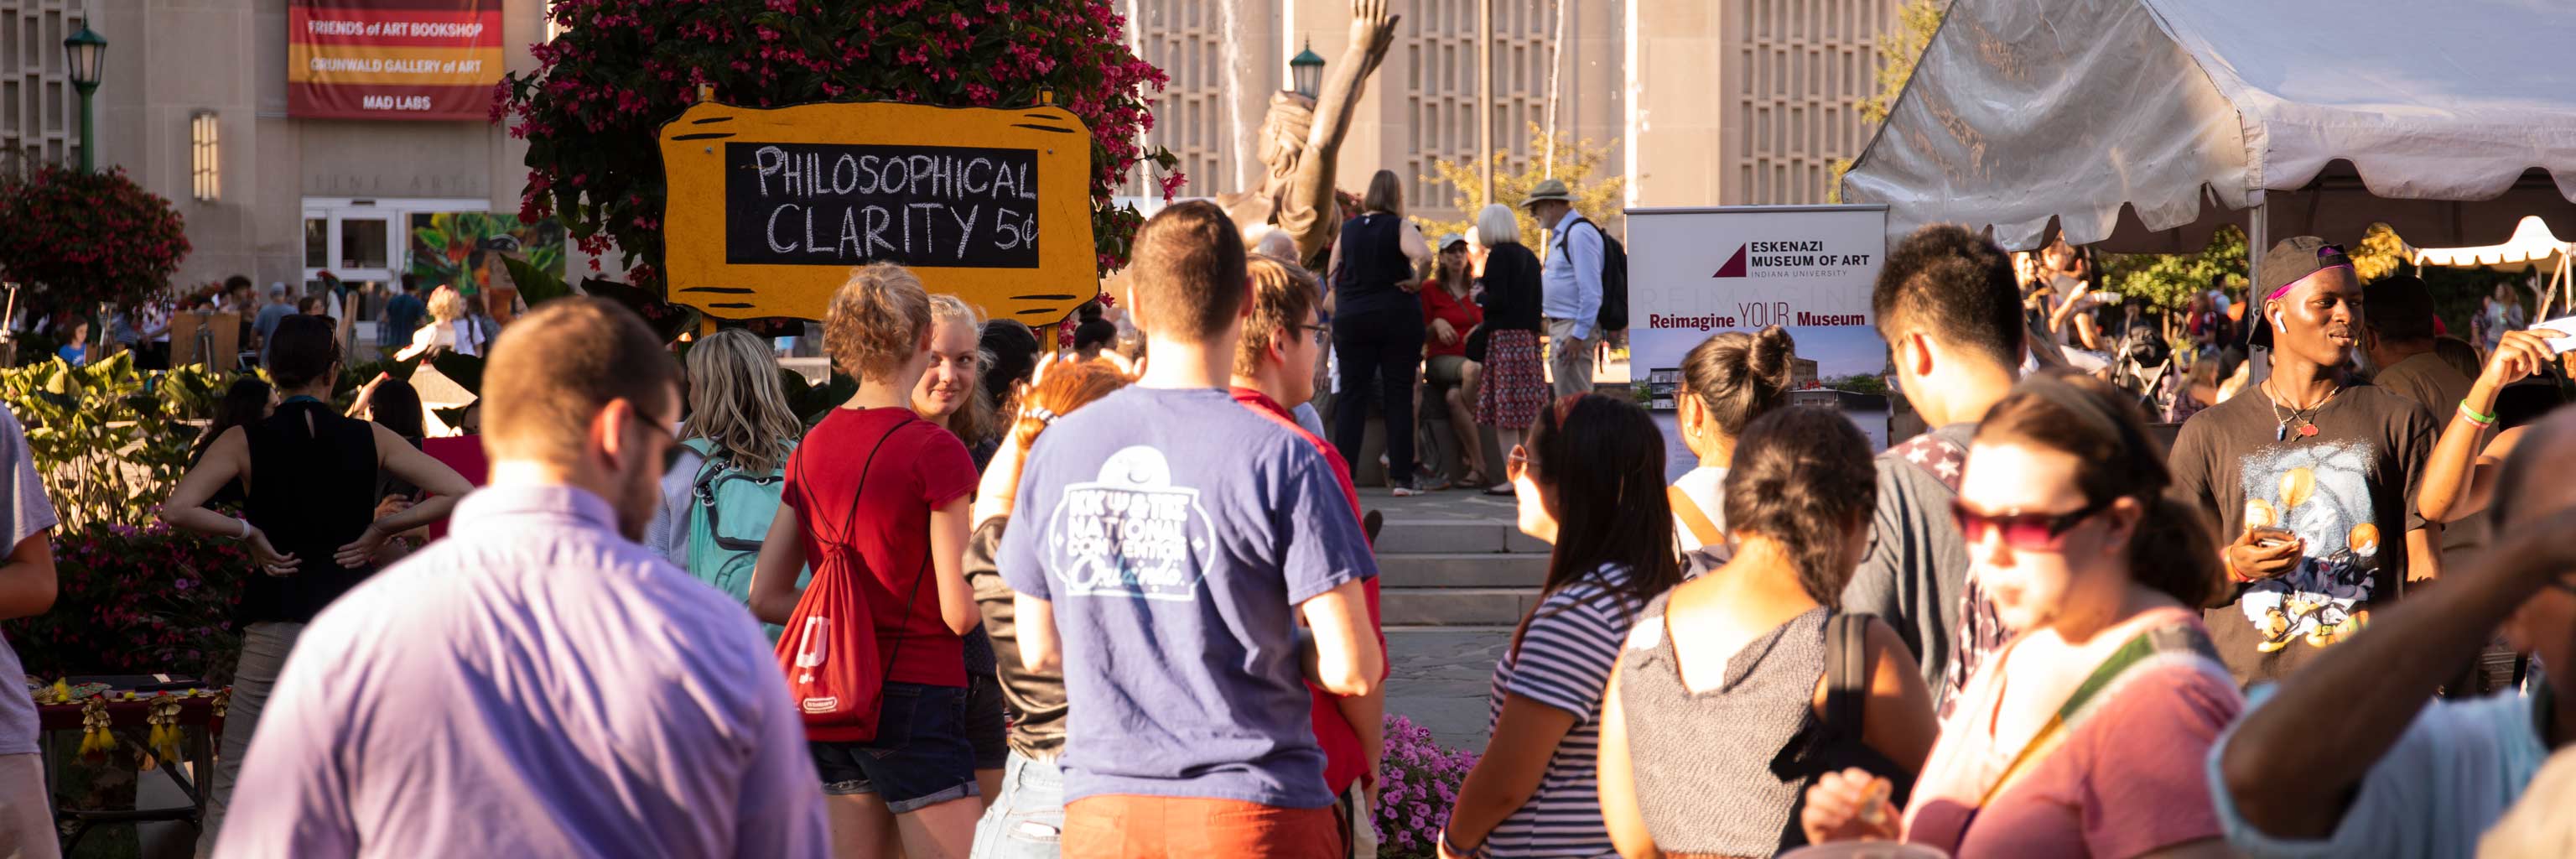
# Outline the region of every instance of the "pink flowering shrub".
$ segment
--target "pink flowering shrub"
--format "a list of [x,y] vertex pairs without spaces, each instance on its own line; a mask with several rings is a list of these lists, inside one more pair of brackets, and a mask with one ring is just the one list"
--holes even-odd
[[191,250],[183,219],[168,200],[141,187],[116,166],[92,173],[59,166],[41,166],[22,182],[0,182],[0,279],[38,284],[55,304],[89,311],[99,302],[126,305],[138,303],[166,289],[171,275]]
[[1111,204],[1117,185],[1141,161],[1158,165],[1166,198],[1183,180],[1169,151],[1141,149],[1141,135],[1152,127],[1145,88],[1161,89],[1168,76],[1132,53],[1120,35],[1123,20],[1110,0],[555,0],[549,7],[563,34],[532,49],[539,69],[505,76],[497,88],[491,117],[530,143],[520,219],[558,218],[585,253],[603,254],[612,240],[630,268],[633,285],[659,296],[664,186],[656,130],[697,100],[701,84],[720,102],[754,108],[828,101],[890,101],[951,106],[1029,106],[1048,96],[1086,123],[1093,134],[1092,202],[1098,267],[1105,272],[1125,265],[1140,214]]
[[59,595],[49,612],[0,624],[0,632],[23,660],[25,672],[48,679],[77,674],[131,674],[174,672],[228,683],[239,644],[230,622],[252,560],[240,543],[176,531],[158,523],[145,527],[102,523],[52,536]]
[[1386,716],[1385,745],[1378,807],[1374,822],[1380,839],[1380,856],[1401,859],[1436,856],[1439,834],[1455,802],[1458,791],[1479,756],[1463,750],[1443,749],[1436,743],[1428,729],[1415,724],[1401,715]]

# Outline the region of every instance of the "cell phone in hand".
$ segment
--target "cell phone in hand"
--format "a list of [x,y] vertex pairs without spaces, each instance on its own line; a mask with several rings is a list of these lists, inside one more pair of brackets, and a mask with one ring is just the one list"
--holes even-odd
[[2562,354],[2576,350],[2576,316],[2567,316],[2535,323],[2531,328],[2535,330],[2545,329],[2559,336],[2550,337],[2545,342],[2553,354]]
[[2267,548],[2290,544],[2298,541],[2300,537],[2293,531],[2278,526],[2266,525],[2251,529],[2251,535],[2256,545]]

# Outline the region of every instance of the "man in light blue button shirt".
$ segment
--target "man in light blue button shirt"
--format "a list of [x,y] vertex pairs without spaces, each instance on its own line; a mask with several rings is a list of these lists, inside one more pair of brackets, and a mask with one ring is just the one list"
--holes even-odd
[[1542,273],[1542,308],[1550,343],[1548,361],[1555,396],[1590,392],[1593,387],[1594,351],[1599,339],[1594,327],[1601,306],[1604,247],[1602,231],[1573,209],[1571,192],[1562,180],[1550,179],[1541,182],[1523,204],[1549,233]]

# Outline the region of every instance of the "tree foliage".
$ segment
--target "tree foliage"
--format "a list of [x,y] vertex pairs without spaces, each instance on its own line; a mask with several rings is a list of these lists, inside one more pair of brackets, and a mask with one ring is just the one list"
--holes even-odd
[[[1875,73],[1876,91],[1857,105],[1866,126],[1862,136],[1865,140],[1885,120],[1946,14],[1949,0],[1907,0],[1898,10],[1893,28],[1877,35],[1875,51],[1881,63]],[[1840,158],[1831,163],[1827,187],[1829,203],[1841,203],[1842,178],[1854,164],[1852,158]]]
[[1875,51],[1881,62],[1876,74],[1877,91],[1859,104],[1859,110],[1865,121],[1873,126],[1884,121],[1946,14],[1949,0],[1908,0],[1898,8],[1894,28],[1878,36]]
[[1138,142],[1151,125],[1146,88],[1161,89],[1168,76],[1128,50],[1112,0],[891,0],[853,3],[828,0],[553,0],[549,9],[562,34],[533,49],[538,71],[506,75],[496,89],[493,120],[511,120],[511,133],[530,141],[520,220],[558,217],[584,252],[604,255],[612,242],[622,252],[634,285],[658,296],[662,292],[664,180],[657,136],[659,127],[697,101],[701,86],[718,102],[760,108],[829,101],[888,101],[963,107],[1028,107],[1049,98],[1083,120],[1093,134],[1091,196],[1099,268],[1123,266],[1140,214],[1112,203],[1116,187],[1142,161],[1162,167],[1165,194],[1178,185],[1177,160],[1165,150],[1143,151]]
[[2142,298],[2154,307],[2181,310],[2193,296],[2223,283],[2240,287],[2247,279],[2247,237],[2242,230],[2232,225],[2218,227],[2206,248],[2193,254],[2103,254],[2098,257],[2102,287],[2123,296]]
[[[1557,153],[1556,178],[1566,184],[1575,197],[1575,210],[1616,235],[1623,210],[1624,176],[1606,168],[1617,139],[1601,144],[1590,139],[1574,140],[1568,133],[1559,131],[1553,144]],[[1432,165],[1434,175],[1422,178],[1453,188],[1452,206],[1464,215],[1461,221],[1441,221],[1417,216],[1413,219],[1426,238],[1436,241],[1442,235],[1453,232],[1472,237],[1475,216],[1484,205],[1481,164],[1472,158],[1458,161],[1435,159]],[[1496,201],[1513,207],[1524,243],[1536,244],[1542,235],[1541,227],[1521,206],[1536,185],[1550,178],[1537,158],[1525,159],[1515,170],[1506,151],[1493,152]],[[1548,144],[1547,135],[1537,123],[1529,124],[1530,141],[1525,151],[1538,152]]]
[[91,310],[98,303],[135,304],[162,291],[191,248],[182,218],[167,199],[142,188],[116,167],[94,173],[58,166],[44,166],[25,181],[0,186],[0,278],[37,285],[50,304]]

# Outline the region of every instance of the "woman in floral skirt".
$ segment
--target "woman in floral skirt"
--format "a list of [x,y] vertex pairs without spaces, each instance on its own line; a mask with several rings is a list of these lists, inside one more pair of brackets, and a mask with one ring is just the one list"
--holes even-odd
[[[1509,450],[1516,446],[1551,394],[1542,366],[1538,340],[1541,323],[1541,264],[1533,252],[1520,243],[1518,222],[1510,207],[1490,203],[1479,212],[1474,241],[1483,251],[1474,262],[1485,315],[1480,331],[1470,338],[1469,358],[1476,361],[1477,339],[1484,340],[1479,377],[1466,385],[1475,391],[1477,423],[1497,428],[1499,449]],[[1513,495],[1513,486],[1507,482],[1487,489],[1489,495]]]

